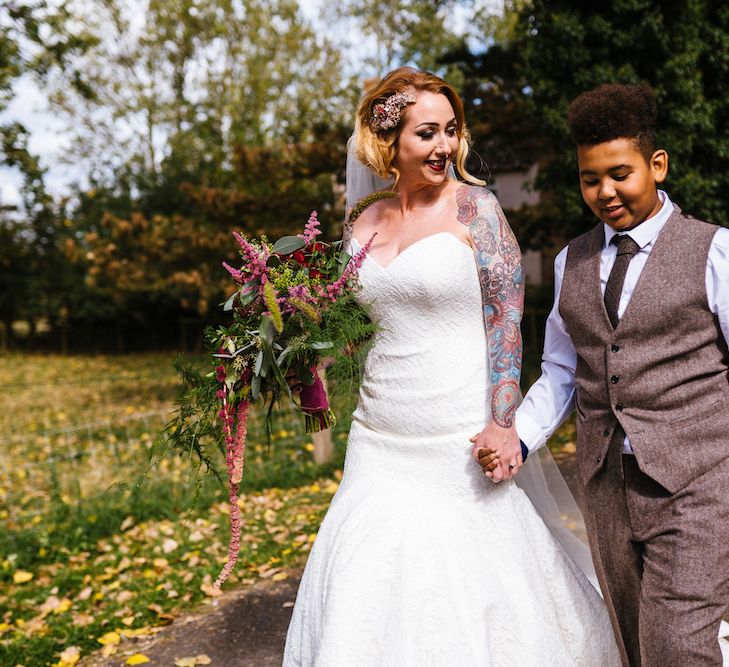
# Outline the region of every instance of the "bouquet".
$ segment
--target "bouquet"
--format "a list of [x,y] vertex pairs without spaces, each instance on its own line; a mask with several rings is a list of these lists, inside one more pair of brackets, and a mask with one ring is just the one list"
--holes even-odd
[[[181,369],[186,388],[181,397],[177,416],[165,428],[166,435],[178,450],[195,451],[210,469],[211,462],[202,445],[204,435],[213,435],[213,425],[218,419],[218,441],[225,453],[229,491],[231,532],[227,562],[215,583],[218,588],[229,575],[237,560],[240,544],[240,512],[238,504],[238,490],[243,474],[249,406],[258,403],[267,408],[266,433],[270,440],[272,407],[281,398],[287,399],[302,413],[308,433],[330,428],[336,421],[316,368],[325,360],[346,357],[349,351],[369,337],[374,328],[352,295],[358,271],[370,247],[372,239],[353,257],[342,248],[342,242],[326,243],[316,240],[321,233],[317,213],[313,212],[300,235],[282,237],[272,244],[264,236],[251,240],[234,232],[242,260],[239,268],[223,263],[235,284],[235,290],[222,308],[232,316],[230,324],[206,331],[207,342],[213,354],[215,369],[204,378],[194,377],[189,370]],[[295,376],[302,385],[298,405],[287,380]]]

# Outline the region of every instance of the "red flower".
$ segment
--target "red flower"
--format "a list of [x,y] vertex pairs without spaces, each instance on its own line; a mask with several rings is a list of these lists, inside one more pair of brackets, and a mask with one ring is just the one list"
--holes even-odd
[[321,242],[314,242],[310,247],[310,251],[313,253],[321,251],[325,249],[325,244]]
[[323,275],[322,274],[321,272],[315,269],[309,269],[309,276],[312,278],[319,278]]
[[294,260],[301,265],[306,265],[306,259],[305,255],[302,250],[297,250],[291,255]]

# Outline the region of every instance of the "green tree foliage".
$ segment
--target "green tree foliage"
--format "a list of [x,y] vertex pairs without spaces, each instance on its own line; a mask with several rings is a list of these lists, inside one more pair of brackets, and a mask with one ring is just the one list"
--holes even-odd
[[633,83],[643,81],[652,85],[657,92],[659,143],[668,150],[672,162],[666,187],[674,201],[693,214],[724,225],[729,224],[729,43],[729,5],[713,0],[686,0],[667,2],[644,0],[617,0],[597,7],[572,0],[534,0],[515,8],[518,16],[511,48],[518,61],[518,70],[545,145],[545,161],[537,184],[549,200],[540,222],[558,235],[572,236],[585,230],[595,222],[581,202],[578,186],[575,152],[568,135],[566,113],[569,102],[578,94],[605,82]]
[[[64,322],[77,331],[105,327],[113,348],[120,349],[135,336],[142,344],[158,331],[157,345],[177,344],[177,318],[212,317],[227,285],[220,261],[236,259],[232,229],[274,235],[302,226],[313,208],[319,209],[325,226],[343,216],[337,185],[342,179],[346,133],[340,120],[350,117],[359,91],[342,77],[337,51],[303,19],[296,0],[194,2],[190,0],[150,0],[140,22],[137,9],[120,1],[93,1],[77,19],[86,33],[97,36],[90,49],[76,55],[65,70],[57,69],[50,78],[53,108],[68,118],[75,132],[68,159],[89,165],[89,186],[76,189],[56,244],[62,251],[68,275],[77,281],[60,307]],[[69,71],[83,71],[85,88],[70,86]]]
[[296,0],[214,0],[208,3],[191,0],[149,0],[141,24],[135,7],[116,1],[91,0],[94,10],[83,17],[87,30],[98,37],[98,44],[74,63],[83,72],[92,94],[86,95],[69,87],[64,76],[56,77],[53,102],[76,129],[74,145],[100,178],[116,179],[120,169],[150,179],[157,185],[161,180],[195,178],[204,182],[219,181],[229,167],[235,145],[268,145],[311,140],[313,127],[324,121],[335,122],[347,114],[356,95],[342,80],[338,54],[324,36],[315,32],[302,16]]
[[[29,132],[21,122],[11,121],[0,124],[0,165],[19,171],[22,177],[21,207],[0,205],[0,230],[2,253],[0,260],[0,318],[7,333],[13,320],[20,317],[25,318],[32,324],[39,318],[51,316],[59,311],[59,289],[68,278],[67,267],[59,251],[59,238],[63,231],[61,205],[54,204],[46,190],[44,181],[45,171],[28,148]],[[94,39],[84,33],[72,29],[72,18],[65,5],[51,6],[41,2],[12,2],[0,4],[0,112],[5,109],[15,94],[17,84],[21,77],[43,83],[54,71],[66,71],[70,87],[82,88],[81,76],[69,63],[70,59],[90,46]]]
[[[350,65],[355,68],[359,77],[379,77],[395,67],[405,64],[443,73],[442,54],[458,46],[462,40],[462,35],[457,34],[447,20],[457,7],[472,3],[455,0],[392,0],[384,3],[380,0],[344,0],[325,6],[323,13],[328,23],[341,26],[339,33],[339,48],[350,56]],[[455,86],[458,82],[451,77],[458,72],[452,69],[449,79]]]

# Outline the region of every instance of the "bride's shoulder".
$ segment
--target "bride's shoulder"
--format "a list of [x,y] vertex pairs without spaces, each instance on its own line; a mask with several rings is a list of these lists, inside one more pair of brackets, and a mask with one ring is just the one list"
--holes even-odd
[[370,194],[357,201],[352,207],[347,220],[348,224],[351,225],[360,217],[368,218],[382,212],[388,208],[392,199],[396,197],[396,193],[389,190],[382,190]]
[[496,197],[492,191],[485,186],[464,182],[456,183],[455,190],[455,194],[456,200],[459,205],[469,201],[496,201]]

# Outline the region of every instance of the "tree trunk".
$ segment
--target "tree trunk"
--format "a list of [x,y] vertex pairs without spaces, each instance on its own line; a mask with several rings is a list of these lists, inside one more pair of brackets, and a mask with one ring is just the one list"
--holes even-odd
[[8,352],[9,348],[9,339],[10,323],[6,321],[0,321],[0,352]]

